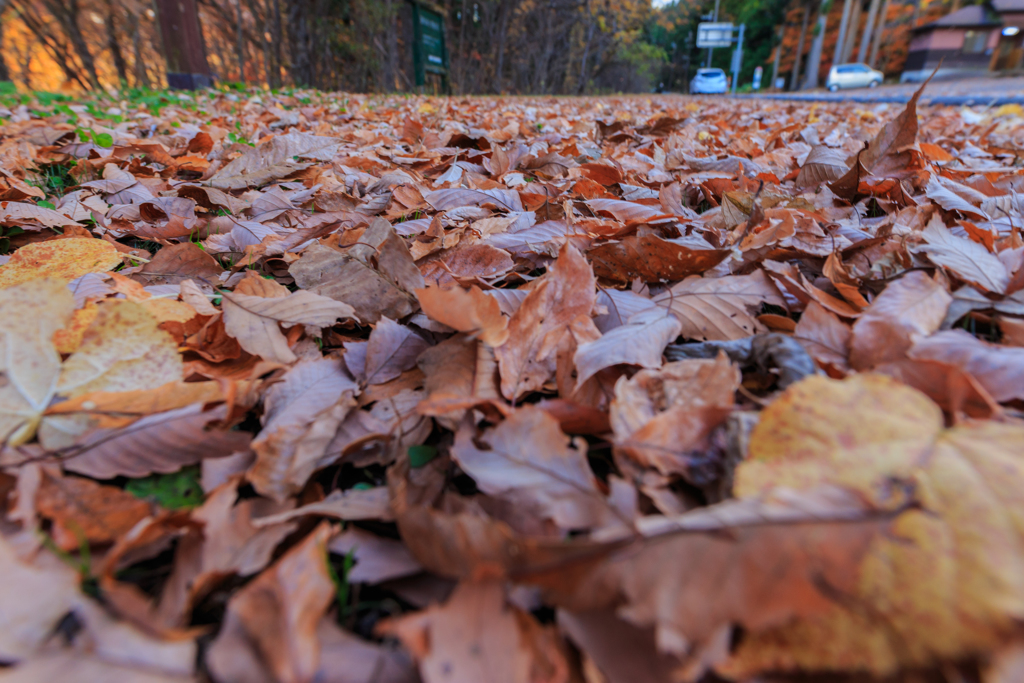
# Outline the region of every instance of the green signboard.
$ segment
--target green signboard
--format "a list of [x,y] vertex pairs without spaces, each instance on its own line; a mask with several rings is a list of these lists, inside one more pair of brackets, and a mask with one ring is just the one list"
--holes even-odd
[[437,74],[446,80],[448,72],[448,59],[445,42],[444,18],[442,14],[414,1],[413,6],[414,43],[414,62],[416,86],[426,85],[426,74]]

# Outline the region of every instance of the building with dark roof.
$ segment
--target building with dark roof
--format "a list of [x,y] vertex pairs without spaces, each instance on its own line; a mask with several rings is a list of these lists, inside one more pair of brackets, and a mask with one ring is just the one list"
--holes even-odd
[[934,22],[914,28],[901,81],[922,81],[939,66],[938,77],[993,71],[1021,69],[1024,52],[1024,0],[991,0],[983,4],[964,7]]

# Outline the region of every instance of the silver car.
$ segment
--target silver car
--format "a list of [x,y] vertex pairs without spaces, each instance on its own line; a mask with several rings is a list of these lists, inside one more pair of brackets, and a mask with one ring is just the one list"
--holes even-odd
[[835,92],[841,88],[877,87],[884,80],[884,74],[861,63],[851,63],[831,67],[826,85],[830,92]]
[[694,94],[723,94],[727,92],[727,80],[725,72],[719,68],[700,68],[690,83],[689,93]]

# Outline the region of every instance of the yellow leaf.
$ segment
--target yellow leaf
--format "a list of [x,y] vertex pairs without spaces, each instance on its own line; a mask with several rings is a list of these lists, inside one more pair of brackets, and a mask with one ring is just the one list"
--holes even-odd
[[51,278],[68,282],[88,273],[109,271],[121,263],[121,255],[112,244],[103,240],[84,238],[69,238],[29,244],[17,250],[6,264],[0,267],[0,289],[41,278]]
[[1024,108],[1019,104],[1004,104],[995,110],[992,114],[993,117],[997,117],[1010,115],[1017,116],[1024,116]]
[[[143,304],[124,300],[108,300],[100,304],[95,319],[85,332],[77,349],[64,363],[57,384],[57,394],[71,399],[92,392],[126,392],[157,388],[167,383],[181,381],[183,372],[182,361],[172,337],[157,327],[158,323]],[[47,450],[55,450],[70,447],[78,438],[98,425],[98,420],[87,414],[77,413],[68,415],[47,415],[39,429],[39,440]]]
[[120,300],[101,302],[96,319],[86,332],[79,348],[63,365],[57,391],[62,395],[72,397],[95,391],[129,391],[155,388],[167,383],[182,379],[182,363],[172,336],[157,328],[157,321],[142,304]]
[[768,669],[844,670],[865,669],[879,676],[901,668],[930,666],[937,661],[968,658],[995,649],[1024,617],[1024,461],[1024,426],[987,422],[944,429],[941,410],[919,392],[884,376],[860,375],[842,382],[815,376],[795,385],[766,409],[751,437],[750,458],[736,469],[736,494],[745,499],[784,487],[802,492],[828,483],[854,490],[878,507],[891,509],[910,499],[915,503],[894,519],[890,533],[875,538],[860,565],[857,590],[837,597],[832,608],[823,615],[748,634],[722,673],[740,676]]
[[19,445],[32,438],[41,415],[53,397],[55,384],[60,368],[60,358],[53,344],[54,333],[69,324],[74,308],[73,297],[63,282],[48,279],[16,285],[0,290],[0,443],[6,441],[11,445]]
[[169,322],[187,322],[196,316],[196,311],[187,303],[171,299],[161,299],[151,298],[140,303],[154,318],[158,323]]
[[89,301],[83,308],[75,310],[69,323],[66,327],[56,331],[53,336],[53,342],[59,354],[70,354],[77,350],[87,329],[95,319],[98,313],[97,303]]

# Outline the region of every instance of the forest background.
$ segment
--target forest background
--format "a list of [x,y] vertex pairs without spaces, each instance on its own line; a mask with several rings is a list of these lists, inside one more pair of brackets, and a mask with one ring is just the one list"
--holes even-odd
[[[443,0],[435,4],[445,13],[452,94],[538,94],[577,95],[666,90],[683,92],[695,69],[705,65],[707,51],[694,48],[696,25],[714,12],[714,0],[684,0],[655,6],[648,0]],[[209,65],[221,86],[308,87],[359,92],[400,92],[414,89],[400,67],[403,49],[398,27],[402,0],[197,0]],[[167,84],[155,0],[0,0],[0,79],[8,89],[72,93],[85,90],[160,89]],[[741,88],[749,88],[755,67],[764,68],[764,88],[781,76],[789,89],[818,85],[831,65],[844,5],[832,0],[720,0],[719,19],[747,25]],[[960,6],[960,0],[885,0],[876,23],[873,62],[888,75],[898,75],[906,57],[911,27],[937,18]],[[817,74],[794,73],[795,65],[807,70],[808,54],[818,48],[821,57]],[[728,69],[730,50],[720,49],[713,53],[713,65]],[[861,11],[856,35],[862,35],[869,13]],[[870,61],[855,48],[851,61]]]

